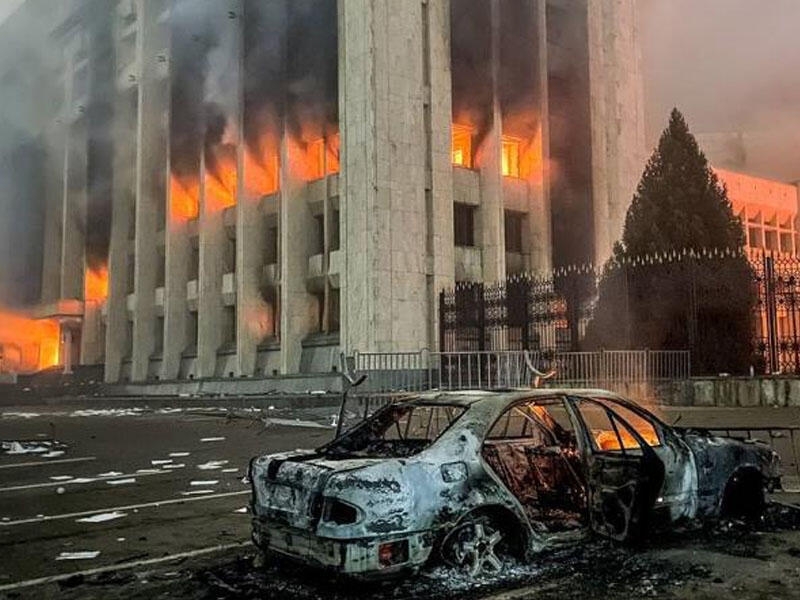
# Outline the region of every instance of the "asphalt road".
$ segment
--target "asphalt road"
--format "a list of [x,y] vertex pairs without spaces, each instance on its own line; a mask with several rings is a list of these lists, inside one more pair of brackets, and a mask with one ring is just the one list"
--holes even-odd
[[[206,550],[210,548],[246,543],[249,539],[249,515],[240,511],[248,504],[247,486],[243,482],[249,458],[255,454],[318,446],[330,437],[332,429],[275,425],[265,428],[263,424],[245,420],[183,413],[106,416],[80,416],[71,411],[66,415],[13,416],[0,419],[0,440],[42,440],[53,436],[67,445],[63,455],[47,458],[35,453],[14,455],[0,454],[0,595],[17,591],[13,584],[39,578]],[[100,552],[95,558],[63,559],[63,553]],[[26,597],[41,597],[42,587],[17,589]],[[103,522],[80,521],[95,514],[118,516]]]
[[[242,482],[249,458],[255,454],[316,447],[331,437],[331,408],[300,411],[269,411],[269,426],[241,412],[232,420],[223,411],[150,409],[83,410],[50,408],[0,409],[0,441],[57,439],[67,447],[50,455],[0,453],[0,598],[269,598],[378,597],[439,597],[447,593],[459,597],[588,597],[596,580],[622,594],[607,597],[672,596],[718,588],[722,596],[733,591],[726,583],[749,572],[764,574],[765,559],[757,557],[743,567],[741,553],[763,546],[776,554],[768,564],[781,566],[800,587],[800,534],[793,529],[742,533],[725,530],[713,537],[659,541],[660,547],[641,553],[592,542],[564,554],[542,558],[542,563],[513,569],[500,580],[476,584],[458,579],[453,573],[437,570],[408,583],[353,591],[353,585],[285,565],[273,565],[265,571],[252,568],[253,547],[249,545],[248,486]],[[800,413],[787,409],[683,410],[664,410],[663,419],[693,426],[745,425],[757,427],[800,424]],[[98,514],[113,518],[92,523]],[[769,582],[756,585],[756,592]]]

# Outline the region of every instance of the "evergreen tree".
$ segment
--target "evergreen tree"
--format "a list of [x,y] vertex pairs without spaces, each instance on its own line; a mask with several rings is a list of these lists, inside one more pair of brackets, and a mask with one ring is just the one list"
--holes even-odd
[[675,109],[654,153],[649,161],[627,214],[622,241],[618,242],[600,280],[593,318],[588,326],[584,345],[593,348],[691,349],[694,373],[745,373],[752,363],[753,315],[755,296],[752,270],[742,251],[745,237],[740,219],[734,215],[726,190],[710,167],[680,112]]

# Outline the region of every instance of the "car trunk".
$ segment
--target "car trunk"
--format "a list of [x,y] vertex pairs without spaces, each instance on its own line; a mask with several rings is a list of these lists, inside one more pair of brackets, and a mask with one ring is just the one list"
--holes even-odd
[[330,478],[337,475],[366,467],[380,461],[367,459],[349,460],[330,460],[319,454],[311,453],[288,457],[265,459],[254,462],[252,474],[256,503],[255,510],[257,515],[297,528],[310,531],[315,529],[321,515],[323,504],[323,493]]

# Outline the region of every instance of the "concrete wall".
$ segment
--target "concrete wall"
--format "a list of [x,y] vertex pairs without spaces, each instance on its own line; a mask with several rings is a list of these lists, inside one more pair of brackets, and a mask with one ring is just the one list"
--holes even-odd
[[636,401],[671,406],[724,407],[782,407],[789,406],[800,407],[800,378],[715,378],[713,379],[693,379],[645,385],[637,384],[615,387],[615,391]]

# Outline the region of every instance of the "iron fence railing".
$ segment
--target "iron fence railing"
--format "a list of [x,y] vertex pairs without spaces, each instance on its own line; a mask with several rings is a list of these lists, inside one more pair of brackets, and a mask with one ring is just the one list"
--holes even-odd
[[515,351],[482,351],[432,352],[424,350],[419,352],[391,353],[354,353],[354,370],[369,375],[363,387],[371,392],[483,389],[497,389],[529,387],[533,376],[527,364],[528,358],[539,371],[555,371],[555,375],[548,384],[570,387],[601,387],[615,389],[624,384],[625,386],[688,378],[691,372],[691,359],[689,351],[613,351],[546,353]]
[[689,349],[693,355],[694,376],[753,372],[761,374],[800,373],[800,257],[771,251],[701,250],[686,249],[610,261],[603,267],[588,264],[561,268],[542,274],[517,274],[498,282],[461,282],[439,294],[439,346],[440,350],[471,352],[524,350],[557,353],[613,348]]

